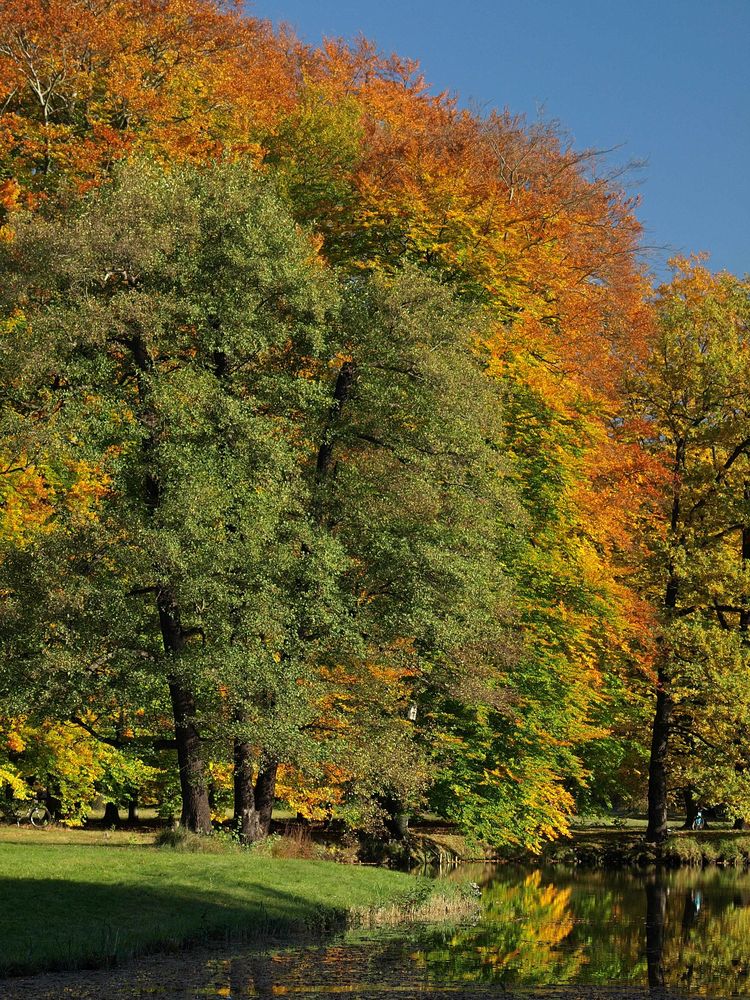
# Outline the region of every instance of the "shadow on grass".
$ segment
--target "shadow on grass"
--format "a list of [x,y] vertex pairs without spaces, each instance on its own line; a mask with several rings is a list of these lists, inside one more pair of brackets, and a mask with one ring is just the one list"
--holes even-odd
[[0,976],[28,974],[48,970],[71,970],[115,965],[137,955],[179,948],[187,944],[216,939],[239,940],[310,933],[320,933],[342,928],[346,923],[346,910],[322,905],[260,883],[241,880],[242,899],[208,885],[203,889],[182,886],[166,889],[114,883],[105,884],[81,881],[0,878]]

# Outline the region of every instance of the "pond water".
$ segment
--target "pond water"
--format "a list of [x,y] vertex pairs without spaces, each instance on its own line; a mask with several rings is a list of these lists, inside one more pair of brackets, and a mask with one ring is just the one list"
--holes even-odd
[[339,995],[361,998],[523,996],[585,998],[669,995],[723,997],[750,994],[750,875],[732,870],[681,871],[642,875],[562,869],[481,868],[466,866],[452,877],[473,880],[482,885],[483,914],[473,923],[455,928],[427,927],[347,934],[325,942],[273,948],[263,952],[240,946],[146,959],[116,971],[46,977],[6,983],[2,997],[77,997],[151,997],[199,1000],[214,998],[293,996],[306,1000]]

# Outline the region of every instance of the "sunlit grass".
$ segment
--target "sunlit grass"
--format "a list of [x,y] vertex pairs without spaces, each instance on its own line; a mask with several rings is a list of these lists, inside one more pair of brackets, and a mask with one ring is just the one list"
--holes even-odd
[[156,834],[152,831],[117,830],[68,828],[56,825],[43,828],[36,828],[28,826],[0,825],[0,844],[13,844],[26,845],[30,844],[57,845],[120,846],[148,846],[154,844]]
[[255,856],[249,852],[221,854],[181,853],[129,842],[125,831],[104,841],[104,832],[46,830],[21,831],[5,828],[0,843],[0,975],[56,968],[73,968],[112,963],[149,950],[178,947],[187,942],[217,935],[260,936],[273,932],[286,933],[343,925],[350,913],[394,905],[413,894],[417,881],[411,876],[382,869],[337,865],[331,862],[283,860]]

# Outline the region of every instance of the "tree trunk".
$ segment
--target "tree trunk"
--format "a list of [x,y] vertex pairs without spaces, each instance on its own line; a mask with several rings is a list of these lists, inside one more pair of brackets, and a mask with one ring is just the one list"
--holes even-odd
[[253,831],[253,818],[255,811],[253,776],[252,747],[250,743],[235,736],[233,753],[234,763],[233,785],[234,789],[234,825],[244,843],[249,842]]
[[[234,741],[233,755],[234,761],[234,825],[243,843],[251,843],[266,838],[270,830],[275,791],[278,762],[270,762],[260,769],[253,783],[253,744],[237,736]],[[316,479],[319,486],[335,474],[334,452],[337,426],[341,418],[344,407],[352,393],[357,373],[354,361],[346,361],[341,366],[336,379],[331,403],[316,457]],[[216,355],[215,360],[217,374],[221,377],[225,371],[226,361],[223,355]],[[244,722],[242,708],[237,710],[235,721]],[[304,639],[304,628],[300,628],[300,638]]]
[[[190,831],[198,833],[209,833],[212,829],[210,808],[200,735],[195,721],[196,707],[192,692],[174,675],[169,675],[168,681],[174,721],[182,802],[182,808],[180,824]],[[180,619],[179,610],[171,593],[163,588],[158,594],[157,603],[165,653],[177,657],[184,650],[186,638]]]
[[277,762],[271,762],[259,771],[255,785],[255,801],[261,830],[264,837],[270,832],[278,766]]
[[107,802],[105,806],[105,811],[103,819],[103,824],[108,827],[113,826],[120,826],[121,822],[118,805],[113,802]]
[[[750,595],[745,592],[740,597],[739,630],[742,636],[742,641],[746,644],[750,635]],[[750,525],[743,523],[741,537],[741,560],[743,575],[747,574],[750,563]],[[745,818],[739,817],[734,820],[733,829],[743,831],[746,827]],[[745,480],[743,495],[746,505],[750,500],[750,481]],[[741,774],[746,768],[743,764],[738,763],[734,767]]]
[[379,797],[379,802],[385,812],[384,825],[389,835],[396,840],[403,841],[408,835],[408,829],[410,816],[404,809],[402,802],[396,797],[390,794]]
[[[747,637],[750,630],[750,595],[743,593],[740,598],[740,603],[741,607],[739,621],[739,629],[743,633],[743,637],[747,642]],[[741,557],[743,574],[747,571],[747,567],[750,566],[750,525],[746,524],[742,525],[741,542]],[[750,481],[746,481],[744,485],[744,498],[746,505],[750,500]]]
[[683,791],[686,817],[683,829],[687,830],[691,830],[698,811],[698,805],[696,801],[691,787],[686,787]]
[[[667,756],[673,707],[673,701],[669,691],[669,678],[666,671],[665,652],[662,648],[659,652],[659,663],[657,677],[657,693],[653,724],[649,769],[648,800],[648,824],[645,841],[658,844],[666,840],[668,835],[667,820]],[[679,535],[682,519],[680,482],[685,468],[685,439],[678,439],[675,443],[676,450],[674,466],[675,484],[670,521],[670,529],[674,538]],[[671,620],[677,606],[679,582],[675,566],[671,562],[668,566],[668,577],[665,590],[664,603],[665,619]]]
[[253,843],[268,836],[270,829],[278,765],[273,762],[260,769],[257,778],[253,783],[253,748],[250,742],[235,737],[234,748],[234,823],[243,843]]
[[208,833],[212,831],[211,814],[200,737],[194,721],[195,713],[195,705],[191,692],[181,685],[178,680],[173,677],[168,680],[174,719],[182,803],[180,824],[188,830],[198,833]]
[[648,825],[645,839],[649,842],[658,844],[664,842],[668,837],[667,816],[667,754],[673,702],[665,688],[663,679],[660,672],[654,716],[649,769],[648,804]]
[[[234,771],[234,807],[233,822],[242,842],[252,843],[265,838],[270,830],[278,764],[272,761],[260,769],[254,781],[253,763],[254,749],[253,744],[236,735],[233,749]],[[330,408],[316,458],[316,479],[320,485],[332,475],[335,470],[333,458],[336,426],[340,419],[343,408],[350,397],[356,377],[356,367],[353,361],[346,361],[342,365],[337,376]],[[215,358],[217,374],[221,375],[225,369],[225,359],[219,355]],[[236,712],[235,721],[241,724],[244,720],[243,712],[240,707]],[[304,635],[304,629],[300,629],[301,639]]]
[[339,371],[334,388],[333,398],[329,412],[324,434],[318,451],[316,463],[316,475],[319,482],[323,482],[330,474],[332,470],[335,441],[334,430],[340,418],[345,405],[351,396],[357,373],[356,363],[350,360],[343,363]]
[[[192,691],[171,669],[167,677],[173,712],[182,803],[181,825],[193,832],[207,833],[212,831],[211,816],[200,736],[195,720],[196,706]],[[153,364],[144,338],[139,330],[135,330],[130,340],[130,346],[139,377],[139,386],[144,408],[140,421],[149,431],[142,444],[145,468],[144,485],[144,501],[147,509],[152,515],[158,510],[161,500],[162,486],[150,463],[150,457],[154,447],[153,427],[154,415],[150,398],[151,394],[146,374],[153,371]],[[188,633],[182,627],[179,607],[169,585],[158,587],[156,602],[165,653],[176,661],[184,649]]]
[[59,789],[51,775],[48,774],[47,779],[48,783],[45,792],[44,798],[45,804],[53,820],[57,821],[60,817],[62,813],[62,800],[59,793]]

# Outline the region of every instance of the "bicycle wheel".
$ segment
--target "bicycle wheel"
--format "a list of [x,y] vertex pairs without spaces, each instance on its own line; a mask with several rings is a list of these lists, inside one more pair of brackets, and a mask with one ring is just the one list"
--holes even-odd
[[36,827],[45,827],[51,820],[51,815],[46,806],[42,803],[35,803],[29,813],[29,820],[32,825]]

